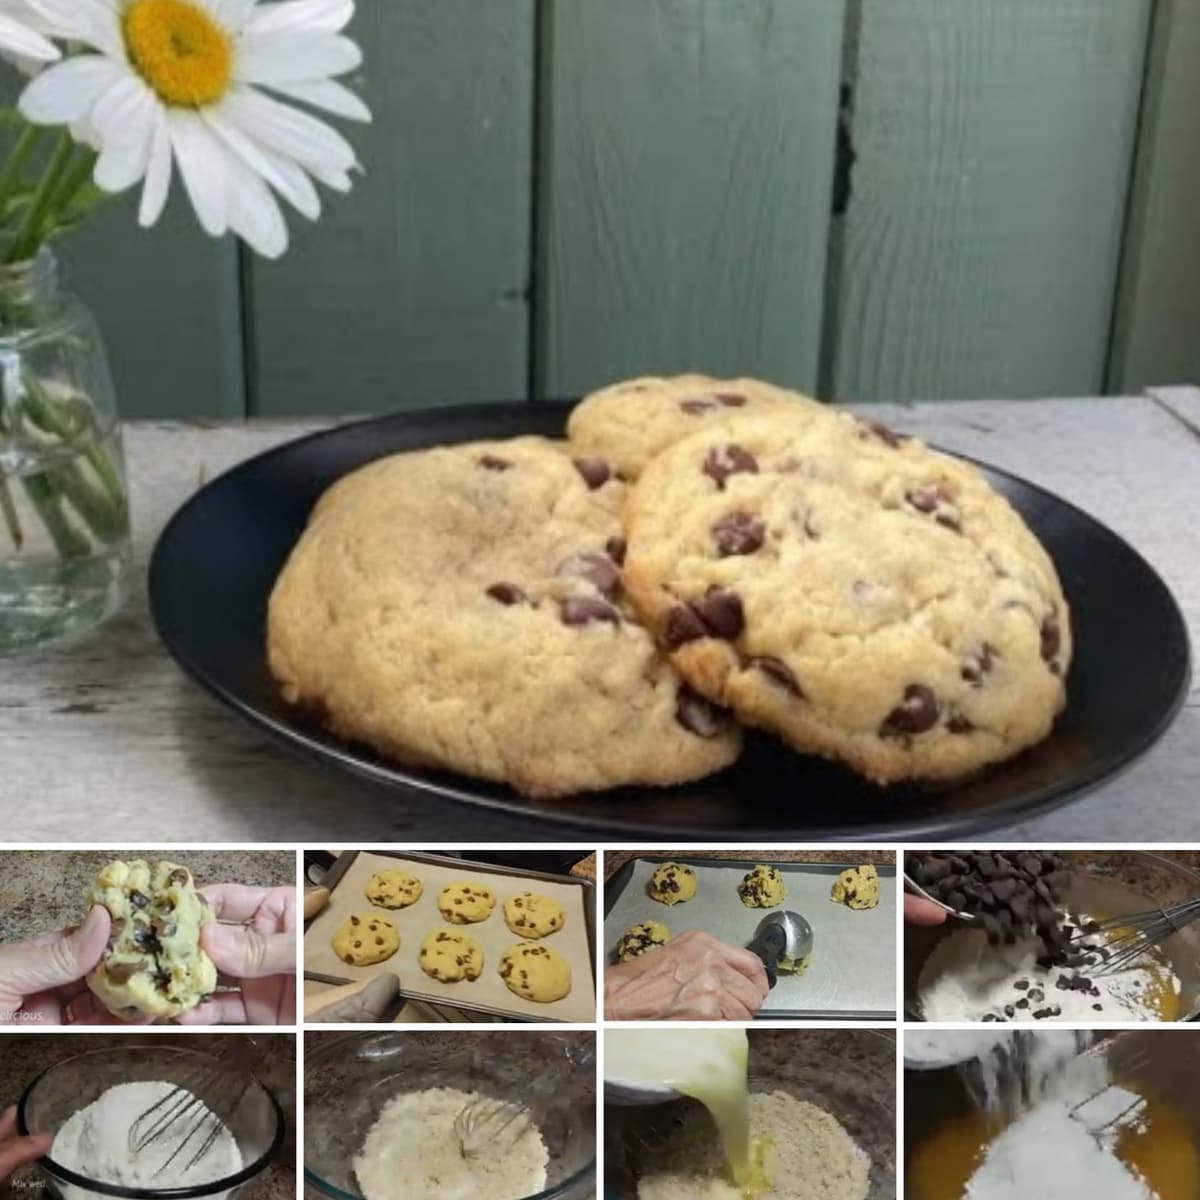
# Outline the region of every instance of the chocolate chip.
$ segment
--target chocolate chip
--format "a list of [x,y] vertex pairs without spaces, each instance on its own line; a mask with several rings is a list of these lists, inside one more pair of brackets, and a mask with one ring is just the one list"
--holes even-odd
[[620,615],[617,609],[602,600],[586,597],[569,597],[560,604],[560,616],[563,623],[568,626],[583,626],[593,623],[607,622],[619,627],[621,623]]
[[997,653],[991,645],[985,642],[976,654],[964,660],[960,670],[960,674],[963,680],[975,686],[981,686],[984,675],[991,671]]
[[741,634],[745,627],[744,611],[740,596],[735,592],[721,588],[712,588],[696,607],[698,613],[705,626],[714,637],[730,640],[734,639]]
[[171,937],[175,935],[177,931],[177,923],[172,920],[164,920],[158,930],[158,935],[160,938],[165,937]]
[[130,893],[130,902],[133,908],[140,910],[145,909],[150,903],[149,897],[139,891],[135,890]]
[[349,918],[352,925],[356,926],[360,924],[360,918],[353,915]]
[[872,436],[891,447],[896,448],[908,439],[898,434],[882,423],[860,419],[858,423],[861,436]]
[[891,712],[880,727],[880,736],[902,736],[922,733],[930,729],[937,723],[941,710],[935,693],[924,684],[911,684],[906,688],[902,702]]
[[489,597],[506,606],[510,606],[525,602],[528,598],[525,592],[515,584],[507,582],[501,582],[491,585],[486,589],[486,593]]
[[939,506],[946,499],[940,488],[932,486],[922,486],[906,491],[906,499],[910,505],[919,511],[927,514],[935,512]]
[[612,471],[609,465],[604,459],[597,457],[581,457],[573,460],[575,466],[590,490],[595,490],[601,487],[612,478]]
[[719,407],[718,402],[710,398],[692,398],[681,401],[679,405],[682,411],[690,415],[701,415],[705,413],[714,411]]
[[144,971],[143,965],[139,963],[114,963],[107,966],[105,970],[108,977],[112,982],[119,984],[127,983],[136,975]]
[[1030,1000],[1026,997],[1017,1000],[1015,1006],[1018,1009],[1024,1010],[1030,1008]]
[[664,637],[667,649],[676,649],[688,642],[708,636],[708,630],[698,612],[690,605],[681,604],[674,607],[668,615]]
[[793,672],[783,661],[777,658],[768,656],[760,656],[749,659],[747,665],[756,668],[764,673],[770,680],[798,698],[803,698],[804,694]]
[[583,579],[592,585],[596,590],[609,599],[615,598],[620,589],[620,573],[607,554],[593,553],[581,553],[570,556],[559,563],[556,569],[556,575],[560,577]]
[[745,512],[734,511],[720,518],[712,527],[712,533],[719,553],[722,557],[752,554],[761,548],[765,539],[765,526],[761,519]]
[[189,874],[185,869],[179,868],[172,871],[168,877],[169,882],[182,886],[187,884],[191,881]]
[[738,473],[758,473],[758,463],[755,457],[737,444],[732,443],[719,447],[712,448],[706,458],[702,470],[715,481],[719,489],[724,490],[726,480],[731,476]]
[[1043,619],[1040,630],[1040,651],[1042,659],[1049,664],[1053,664],[1061,648],[1061,630],[1056,611],[1052,611]]
[[728,716],[723,710],[713,705],[686,685],[681,685],[676,700],[676,719],[681,726],[700,737],[708,739],[716,736],[728,726]]
[[485,469],[500,472],[510,469],[514,465],[511,461],[495,455],[485,454],[478,461],[478,465]]
[[626,540],[622,537],[614,536],[608,539],[606,543],[606,551],[611,559],[619,566],[623,566],[626,558],[627,546]]
[[955,734],[966,734],[974,731],[976,728],[971,721],[960,713],[955,713],[947,720],[947,728],[950,733]]

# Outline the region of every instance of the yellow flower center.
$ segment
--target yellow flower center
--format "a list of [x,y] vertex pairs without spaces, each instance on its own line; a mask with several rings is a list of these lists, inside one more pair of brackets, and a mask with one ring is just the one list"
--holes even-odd
[[130,59],[138,72],[163,101],[170,105],[196,107],[214,103],[224,95],[230,83],[232,72],[233,48],[229,36],[204,9],[188,0],[133,0],[123,14],[123,32]]

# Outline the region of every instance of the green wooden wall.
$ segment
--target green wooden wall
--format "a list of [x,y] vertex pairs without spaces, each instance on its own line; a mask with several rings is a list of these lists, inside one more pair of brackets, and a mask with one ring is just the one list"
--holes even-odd
[[1193,131],[1200,100],[1200,6],[1193,0],[364,0],[353,28],[368,56],[358,85],[376,113],[371,127],[349,129],[366,169],[351,198],[332,197],[318,226],[293,221],[294,246],[282,263],[264,263],[231,243],[204,240],[177,195],[162,229],[136,231],[128,199],[117,202],[63,250],[73,285],[101,315],[128,416],[343,414],[469,401],[568,396],[623,374],[689,369],[760,374],[838,399],[1083,394],[1200,377],[1200,157]]

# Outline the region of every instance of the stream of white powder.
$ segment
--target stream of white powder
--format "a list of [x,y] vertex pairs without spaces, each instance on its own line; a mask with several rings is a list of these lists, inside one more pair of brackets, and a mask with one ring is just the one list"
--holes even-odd
[[[206,1106],[194,1107],[166,1130],[165,1134],[137,1153],[130,1146],[130,1129],[140,1115],[175,1090],[175,1085],[166,1082],[146,1081],[118,1085],[103,1092],[97,1100],[76,1112],[58,1130],[49,1155],[58,1164],[94,1181],[125,1186],[159,1188],[194,1187],[227,1178],[243,1168],[242,1154],[231,1132],[221,1123],[217,1139],[200,1160],[190,1167],[189,1161],[212,1127],[206,1123],[201,1133],[179,1153],[174,1162],[165,1165],[186,1134],[199,1119],[216,1118]],[[66,1200],[79,1200],[98,1194],[76,1186],[62,1185]]]

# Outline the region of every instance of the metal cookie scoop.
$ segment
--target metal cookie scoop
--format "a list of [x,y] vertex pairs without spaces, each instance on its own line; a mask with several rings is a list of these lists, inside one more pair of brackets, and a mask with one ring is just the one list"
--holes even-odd
[[761,920],[756,929],[753,939],[747,948],[762,960],[766,969],[770,986],[774,988],[778,973],[803,969],[804,962],[812,952],[814,940],[813,928],[804,917],[794,912],[785,910],[770,913]]

